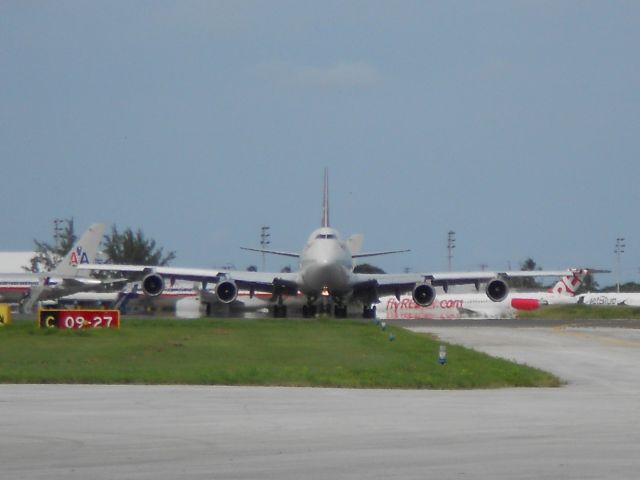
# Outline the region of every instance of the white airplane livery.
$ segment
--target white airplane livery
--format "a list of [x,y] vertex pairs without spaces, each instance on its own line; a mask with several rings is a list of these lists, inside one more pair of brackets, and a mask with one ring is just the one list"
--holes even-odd
[[123,272],[139,272],[144,275],[141,285],[143,292],[150,296],[161,296],[167,282],[182,280],[199,282],[203,291],[207,290],[207,285],[214,285],[213,293],[219,302],[228,304],[236,300],[240,290],[247,290],[251,296],[258,292],[271,294],[271,302],[273,317],[283,317],[288,314],[284,299],[302,294],[306,300],[302,309],[304,317],[312,317],[331,303],[335,317],[343,318],[347,316],[347,306],[356,303],[362,304],[362,317],[374,319],[380,296],[393,295],[398,299],[404,293],[410,293],[414,302],[422,306],[430,306],[436,300],[436,287],[442,287],[445,293],[450,285],[473,284],[479,291],[480,285],[485,285],[485,295],[492,301],[497,302],[506,299],[509,290],[506,281],[514,277],[559,276],[570,274],[568,270],[557,271],[513,272],[469,272],[382,274],[362,274],[354,272],[355,262],[360,258],[406,251],[401,250],[360,253],[362,235],[354,235],[345,241],[338,231],[330,226],[329,207],[328,174],[325,168],[323,202],[321,227],[310,235],[301,253],[256,249],[247,250],[299,258],[299,271],[289,273],[279,273],[181,268],[157,266],[90,264],[77,267],[84,269]]
[[578,296],[577,303],[581,304],[599,306],[597,305],[622,306],[633,306],[635,307],[640,306],[640,293],[636,292],[624,292],[620,293],[610,292],[589,292]]
[[28,272],[6,273],[0,274],[0,301],[11,303],[20,303],[22,311],[30,312],[38,301],[54,299],[77,292],[97,289],[103,284],[100,280],[91,278],[88,270],[78,270],[79,265],[95,263],[98,247],[102,239],[105,224],[92,224],[82,235],[78,241],[56,267],[53,271],[32,273]]
[[578,299],[575,292],[582,282],[589,269],[573,269],[571,274],[565,275],[552,287],[546,291],[532,292],[510,292],[505,299],[499,302],[492,302],[485,294],[471,293],[446,294],[440,295],[430,306],[422,306],[415,303],[410,296],[403,295],[399,300],[393,296],[381,297],[377,315],[387,319],[401,319],[405,320],[418,319],[447,319],[470,318],[513,318],[517,312],[538,309],[541,305],[577,303]]

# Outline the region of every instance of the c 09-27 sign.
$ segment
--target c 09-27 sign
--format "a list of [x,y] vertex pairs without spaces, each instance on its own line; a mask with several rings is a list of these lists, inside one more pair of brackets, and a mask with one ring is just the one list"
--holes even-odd
[[45,328],[71,329],[112,328],[120,328],[120,314],[119,310],[80,310],[70,309],[68,310],[39,310],[38,315],[38,327]]

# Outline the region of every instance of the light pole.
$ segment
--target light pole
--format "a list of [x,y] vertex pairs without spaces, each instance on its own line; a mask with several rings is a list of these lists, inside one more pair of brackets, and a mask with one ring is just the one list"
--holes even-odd
[[[269,234],[270,226],[262,226],[261,229],[260,241],[261,249],[264,250],[270,243],[270,232]],[[265,254],[266,253],[262,252],[262,272],[266,271],[266,265]]]
[[616,240],[616,245],[614,251],[616,255],[616,285],[617,293],[620,293],[620,257],[623,252],[624,254],[624,249],[626,246],[624,243],[624,238],[619,236]]
[[66,221],[67,220],[57,218],[53,220],[54,226],[54,238],[55,246],[56,248],[60,248],[62,239],[62,234],[64,229],[63,225]]
[[452,269],[452,260],[453,256],[452,252],[455,247],[455,232],[453,231],[449,231],[448,234],[448,239],[447,244],[448,254],[447,259],[448,257],[448,270],[451,271]]

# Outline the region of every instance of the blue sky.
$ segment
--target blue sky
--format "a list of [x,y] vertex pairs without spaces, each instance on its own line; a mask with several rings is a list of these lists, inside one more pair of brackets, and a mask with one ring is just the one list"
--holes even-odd
[[[616,236],[626,237],[622,278],[638,281],[640,234],[638,220],[640,159],[640,3],[630,1],[444,2],[152,1],[17,1],[0,2],[0,156],[3,168],[0,251],[32,249],[34,238],[51,239],[53,217],[74,217],[78,231],[96,220],[142,230],[168,250],[176,250],[178,266],[260,265],[259,255],[239,250],[239,246],[258,246],[261,225],[270,225],[273,248],[298,251],[320,221],[323,167],[329,167],[332,224],[346,234],[365,233],[365,250],[411,248],[410,253],[375,259],[387,271],[447,270],[446,232],[455,230],[454,269],[477,270],[482,263],[493,269],[516,268],[529,256],[546,268],[586,265],[612,269]],[[288,259],[269,258],[267,268],[279,269]],[[601,283],[613,283],[612,276],[603,276]]]

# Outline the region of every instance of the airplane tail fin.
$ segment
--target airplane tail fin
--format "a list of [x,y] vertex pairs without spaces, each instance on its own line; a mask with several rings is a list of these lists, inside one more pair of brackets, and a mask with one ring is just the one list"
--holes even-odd
[[572,275],[567,275],[561,278],[553,287],[548,290],[551,293],[562,296],[574,296],[577,289],[579,288],[588,272],[588,269],[574,269]]
[[329,203],[328,180],[328,170],[325,166],[324,175],[324,179],[323,202],[323,212],[321,226],[324,227],[330,227],[329,216]]
[[99,245],[102,239],[103,233],[105,228],[105,224],[93,224],[85,231],[77,242],[57,266],[51,273],[52,276],[73,277],[88,277],[90,274],[90,270],[79,270],[76,268],[78,264],[84,264],[95,263]]
[[352,254],[359,254],[362,249],[364,238],[364,234],[352,234],[347,240],[347,245],[349,249]]

